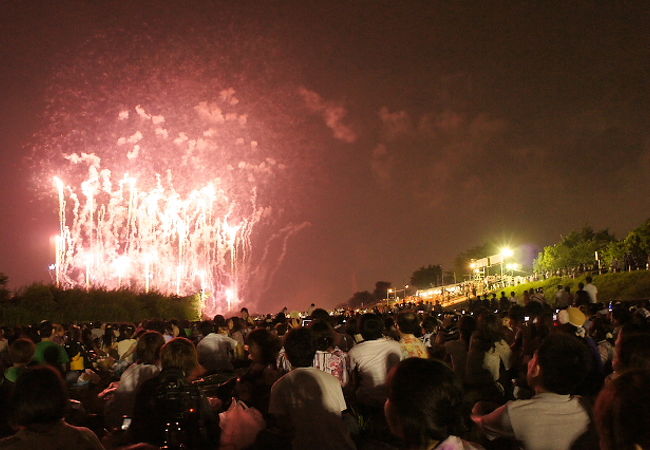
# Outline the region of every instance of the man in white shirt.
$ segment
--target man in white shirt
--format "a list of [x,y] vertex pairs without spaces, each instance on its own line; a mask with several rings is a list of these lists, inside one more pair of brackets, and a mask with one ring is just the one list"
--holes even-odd
[[[215,333],[215,324],[208,320],[202,322],[199,326],[201,332],[204,337],[197,345],[198,358],[201,365],[209,372],[230,372],[234,370],[232,362],[234,357],[234,353],[239,342],[227,336],[227,327],[219,326],[218,330],[224,333]],[[225,319],[223,324],[216,325],[225,325]]]
[[387,388],[386,383],[388,372],[402,360],[402,351],[399,343],[389,338],[384,337],[382,332],[383,323],[381,318],[373,314],[364,314],[360,320],[359,327],[364,341],[354,346],[348,353],[352,384],[356,388],[356,395],[358,402],[368,406],[382,407],[387,397]]
[[275,382],[270,391],[269,414],[274,418],[276,425],[291,437],[291,448],[296,449],[339,449],[344,450],[356,448],[350,436],[349,431],[342,418],[342,412],[347,409],[340,382],[336,377],[311,366],[315,355],[315,348],[313,344],[311,330],[307,328],[294,328],[286,335],[284,346],[286,354],[293,369]]
[[596,286],[592,283],[593,280],[591,276],[587,276],[585,280],[587,282],[586,283],[583,289],[589,294],[590,299],[590,303],[597,303],[597,295],[598,291]]
[[584,439],[590,424],[590,417],[578,397],[570,395],[587,374],[591,359],[589,350],[583,342],[573,336],[557,333],[548,337],[541,345],[529,363],[527,377],[528,383],[535,391],[535,395],[529,400],[521,400],[511,401],[490,413],[482,416],[475,405],[472,417],[473,421],[492,439],[499,437],[512,438],[522,443],[527,450],[555,450],[570,449],[579,438]]

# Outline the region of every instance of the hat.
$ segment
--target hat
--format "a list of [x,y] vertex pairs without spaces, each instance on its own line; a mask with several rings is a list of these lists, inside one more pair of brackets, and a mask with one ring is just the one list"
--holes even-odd
[[562,324],[570,323],[572,325],[576,327],[582,327],[587,319],[580,309],[574,307],[570,307],[564,310],[563,310],[558,313],[558,321]]

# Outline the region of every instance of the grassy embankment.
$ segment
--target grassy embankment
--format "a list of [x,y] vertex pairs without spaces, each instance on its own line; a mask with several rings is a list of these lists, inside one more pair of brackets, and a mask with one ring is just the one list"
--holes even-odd
[[[593,282],[596,286],[598,290],[598,299],[600,302],[619,301],[630,301],[650,298],[650,271],[634,271],[630,272],[609,273],[600,275],[593,275]],[[505,291],[508,296],[512,290],[516,293],[518,297],[522,295],[524,290],[532,288],[543,288],[545,297],[552,303],[554,300],[558,285],[566,286],[570,286],[573,293],[577,290],[579,281],[585,283],[586,274],[575,278],[565,277],[552,277],[548,279],[509,287],[495,291],[499,296],[501,291]]]

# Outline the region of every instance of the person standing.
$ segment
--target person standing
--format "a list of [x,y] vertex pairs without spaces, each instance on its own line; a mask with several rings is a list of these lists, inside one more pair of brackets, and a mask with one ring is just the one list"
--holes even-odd
[[585,280],[586,282],[584,289],[589,295],[590,301],[591,304],[597,303],[597,295],[598,291],[597,287],[593,284],[593,280],[591,276],[587,276]]

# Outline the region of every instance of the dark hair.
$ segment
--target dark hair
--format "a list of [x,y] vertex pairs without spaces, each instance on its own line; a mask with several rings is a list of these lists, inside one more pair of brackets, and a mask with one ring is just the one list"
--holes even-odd
[[403,432],[403,438],[407,447],[425,448],[434,440],[442,441],[451,435],[463,435],[467,429],[468,414],[464,407],[463,400],[462,383],[452,370],[440,361],[417,358],[409,358],[399,363],[390,373],[388,381],[389,392],[388,397]]
[[458,322],[458,326],[460,337],[460,339],[464,341],[469,348],[469,345],[472,333],[476,330],[476,321],[473,316],[462,316]]
[[232,328],[230,331],[231,334],[236,332],[238,331],[242,331],[245,327],[245,323],[243,319],[239,317],[235,316],[234,316],[229,319],[232,323]]
[[214,323],[213,321],[205,320],[199,324],[199,330],[200,332],[204,337],[211,333],[213,333],[215,328]]
[[190,374],[199,364],[196,349],[193,343],[187,338],[177,337],[164,344],[160,351],[160,356],[162,369],[173,368],[182,369],[186,376]]
[[325,351],[333,345],[334,341],[334,333],[333,329],[329,323],[319,320],[312,323],[311,327],[313,343],[316,350]]
[[436,331],[439,326],[439,322],[436,318],[431,316],[427,316],[422,322],[422,328],[428,333],[432,333]]
[[311,367],[314,359],[315,351],[312,340],[312,333],[309,328],[302,327],[292,329],[287,333],[284,342],[284,346],[287,358],[293,367]]
[[226,328],[227,328],[227,323],[223,315],[215,315],[213,319],[214,324],[217,329]]
[[639,332],[631,331],[632,327],[624,327],[621,332],[616,348],[616,358],[617,362],[616,367],[617,371],[629,369],[650,369],[650,333],[644,332]]
[[578,387],[588,374],[592,364],[592,357],[586,343],[577,337],[562,333],[555,333],[547,337],[541,344],[537,351],[538,363],[541,369],[541,381],[544,388],[558,394],[573,394]]
[[418,318],[415,313],[408,311],[399,313],[397,320],[397,324],[401,332],[405,334],[417,334],[419,330]]
[[325,310],[321,308],[317,308],[312,311],[311,316],[314,320],[318,320],[329,321],[330,317],[329,313]]
[[615,378],[603,388],[597,399],[595,407],[595,417],[600,436],[600,448],[604,450],[633,450],[637,444],[642,449],[650,448],[650,407],[650,370],[637,369],[628,371]]
[[496,343],[503,339],[503,326],[499,318],[495,315],[491,313],[482,313],[477,323],[476,340],[477,345],[479,345],[479,350],[486,352],[494,348]]
[[358,327],[361,334],[364,340],[373,340],[381,338],[383,335],[383,325],[382,321],[380,317],[374,314],[370,313],[366,313],[359,317],[359,323]]
[[30,362],[35,352],[35,345],[30,339],[24,338],[19,338],[12,342],[9,348],[9,356],[12,363],[19,363],[26,364]]
[[48,338],[51,336],[53,329],[51,322],[47,320],[42,320],[44,321],[41,321],[38,327],[38,333],[41,338]]
[[247,313],[249,312],[248,309],[249,308],[243,307],[242,307],[240,311],[240,313],[246,312]]
[[587,283],[591,283],[593,280],[591,276],[587,276],[585,279],[585,280]]
[[11,408],[13,420],[17,425],[24,426],[55,422],[63,417],[68,403],[68,396],[63,379],[53,368],[46,366],[37,366],[24,371],[17,381],[11,403]]
[[249,333],[247,337],[247,342],[249,346],[254,343],[261,348],[263,363],[267,365],[275,365],[279,351],[281,346],[278,338],[274,336],[265,328],[257,328]]
[[164,345],[164,338],[158,331],[147,331],[138,338],[134,355],[134,360],[139,363],[144,364],[154,364],[159,360],[161,347]]

